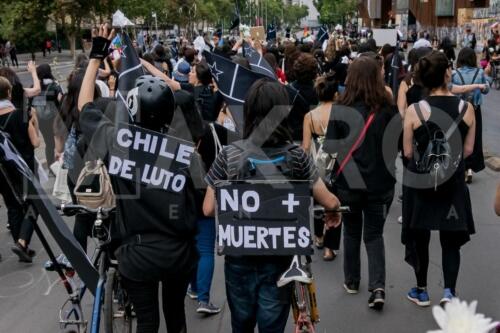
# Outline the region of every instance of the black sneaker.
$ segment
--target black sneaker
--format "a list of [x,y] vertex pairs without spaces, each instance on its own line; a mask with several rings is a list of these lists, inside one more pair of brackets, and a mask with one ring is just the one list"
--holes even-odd
[[12,252],[16,254],[19,258],[20,263],[21,262],[32,263],[32,258],[29,254],[27,248],[23,247],[21,244],[17,243],[12,247],[11,248]]
[[347,282],[343,284],[343,286],[347,293],[352,294],[357,294],[359,291],[359,283],[347,283]]
[[371,308],[375,310],[382,310],[384,306],[385,302],[385,291],[380,289],[377,289],[371,293],[371,295],[368,301],[368,306]]

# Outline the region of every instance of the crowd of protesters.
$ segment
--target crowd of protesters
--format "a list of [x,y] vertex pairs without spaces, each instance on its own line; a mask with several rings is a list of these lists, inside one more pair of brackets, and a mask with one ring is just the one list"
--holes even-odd
[[[439,231],[442,250],[444,286],[440,303],[445,304],[457,295],[461,248],[475,231],[472,207],[467,184],[472,182],[472,175],[484,169],[481,110],[482,96],[489,92],[492,68],[498,59],[498,36],[493,35],[479,60],[475,51],[475,38],[468,29],[457,57],[450,38],[436,39],[422,32],[405,59],[403,50],[390,45],[379,45],[368,36],[352,40],[340,29],[324,40],[283,38],[266,42],[249,38],[225,37],[220,30],[212,34],[200,34],[201,41],[181,39],[168,46],[157,39],[141,36],[133,45],[148,76],[139,78],[136,84],[142,114],[135,119],[139,126],[159,132],[174,127],[174,112],[178,106],[187,122],[187,129],[201,161],[206,187],[201,190],[189,187],[177,196],[144,187],[138,199],[117,201],[118,221],[124,226],[123,240],[142,234],[144,246],[131,242],[123,244],[118,252],[119,268],[137,316],[137,333],[157,332],[159,327],[158,284],[163,283],[163,310],[169,332],[185,332],[184,295],[198,301],[197,313],[216,314],[222,310],[212,303],[210,294],[215,262],[215,186],[218,181],[238,179],[232,172],[243,152],[232,143],[238,139],[250,140],[274,107],[289,104],[289,86],[298,92],[298,97],[262,145],[265,152],[290,146],[291,165],[287,180],[310,180],[315,202],[331,210],[345,204],[351,208],[350,214],[330,213],[314,220],[314,245],[323,251],[324,261],[333,261],[340,252],[344,258],[344,287],[347,293],[355,294],[361,291],[361,242],[365,245],[368,257],[368,307],[381,311],[386,300],[386,273],[384,235],[387,214],[397,193],[395,174],[397,158],[403,158],[404,170],[402,196],[402,240],[408,261],[415,273],[415,286],[409,286],[407,298],[419,306],[431,305],[427,275],[430,260],[429,245],[431,231]],[[33,87],[23,87],[14,71],[6,67],[0,68],[0,129],[10,134],[13,142],[34,173],[38,170],[34,152],[43,138],[48,166],[59,160],[68,172],[68,185],[71,194],[85,162],[86,151],[92,141],[102,144],[92,152],[106,160],[114,123],[106,117],[116,103],[120,59],[113,53],[80,54],[64,88],[54,79],[49,65],[27,65],[33,81]],[[233,332],[251,332],[257,324],[260,332],[284,332],[290,311],[290,296],[275,283],[290,263],[289,257],[225,257],[224,275]],[[252,66],[244,53],[243,42],[253,47],[275,72],[277,80],[259,79],[251,85],[243,105],[244,128],[239,128],[234,112],[215,82],[213,70],[203,57],[203,50],[219,55],[250,70]],[[420,170],[419,158],[440,131],[452,132],[450,136],[457,140],[453,172],[439,184],[430,184]],[[36,254],[30,247],[33,221],[27,219],[1,175],[0,189],[8,210],[8,222],[15,245],[11,248],[22,262],[31,262]],[[334,169],[326,171],[336,174],[335,182],[329,182],[316,161],[325,141],[342,141],[351,133],[363,132],[363,140],[344,148],[347,161],[338,158]],[[92,236],[92,225],[88,216],[76,215],[73,233],[83,249],[87,250],[87,238]],[[181,204],[180,216],[173,220],[165,210],[165,201]],[[113,187],[119,194],[128,194],[132,187],[122,180],[113,180]],[[106,27],[102,27],[93,42],[114,39]],[[15,45],[0,45],[2,60],[9,51],[14,66]],[[386,149],[385,135],[393,130],[396,143],[392,149]],[[344,118],[350,112],[359,120],[355,126]],[[43,50],[53,48],[47,40]]]

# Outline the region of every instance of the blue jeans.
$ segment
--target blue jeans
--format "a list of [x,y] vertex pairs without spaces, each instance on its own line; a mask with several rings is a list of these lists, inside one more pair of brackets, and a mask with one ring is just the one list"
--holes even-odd
[[196,276],[194,276],[191,282],[191,290],[197,293],[199,302],[208,303],[210,299],[210,292],[214,270],[214,262],[215,240],[216,235],[215,230],[215,220],[207,218],[198,220],[197,224],[198,230],[198,234],[196,238],[198,250],[200,254]]
[[231,315],[232,333],[253,333],[256,325],[258,326],[259,333],[280,333],[284,332],[290,310],[290,305],[291,289],[287,287],[278,288],[276,283],[282,273],[286,270],[287,266],[285,261],[285,265],[274,262],[268,262],[264,259],[259,257],[259,261],[243,258],[239,258],[233,261],[231,257],[226,257],[225,266],[225,272],[226,292]]

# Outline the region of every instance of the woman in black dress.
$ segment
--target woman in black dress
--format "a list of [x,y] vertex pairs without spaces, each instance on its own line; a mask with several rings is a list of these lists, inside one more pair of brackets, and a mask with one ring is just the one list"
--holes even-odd
[[[8,134],[13,144],[31,170],[35,171],[35,160],[34,149],[40,145],[40,139],[38,133],[38,127],[36,113],[31,113],[25,114],[22,109],[17,109],[12,102],[12,86],[7,78],[0,76],[0,130]],[[20,262],[26,262],[31,263],[32,259],[35,255],[35,251],[29,249],[29,245],[33,232],[33,222],[30,217],[25,217],[25,211],[23,205],[19,203],[11,189],[7,180],[1,172],[0,174],[0,192],[3,198],[8,211],[8,221],[14,243],[12,250],[19,258]]]
[[[448,88],[452,73],[448,60],[444,54],[439,52],[433,52],[418,61],[417,78],[429,92],[428,97],[418,104],[413,104],[408,108],[404,121],[404,134],[403,143],[405,157],[410,160],[404,174],[405,192],[403,198],[403,222],[402,241],[406,246],[406,260],[414,268],[418,286],[409,291],[407,298],[421,307],[430,305],[430,300],[426,289],[429,260],[429,243],[432,230],[440,230],[444,279],[444,294],[440,304],[448,303],[456,294],[456,285],[460,263],[460,247],[470,240],[470,234],[475,233],[469,193],[463,175],[465,171],[464,158],[471,154],[474,146],[475,124],[474,109],[469,103],[461,102],[459,98],[452,95]],[[440,130],[448,134],[451,152],[454,157],[450,163],[447,176],[444,180],[436,183],[429,173],[417,172],[415,152],[424,156],[429,140]],[[458,117],[462,111],[463,119]],[[421,115],[418,114],[418,107],[421,111]],[[421,118],[426,121],[423,125]]]

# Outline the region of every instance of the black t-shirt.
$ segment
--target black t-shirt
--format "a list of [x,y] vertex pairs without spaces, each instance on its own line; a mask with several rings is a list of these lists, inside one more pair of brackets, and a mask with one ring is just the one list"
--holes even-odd
[[312,81],[308,83],[300,83],[296,81],[291,84],[291,86],[299,91],[299,95],[297,97],[288,117],[288,121],[292,134],[293,140],[298,141],[302,141],[303,137],[303,124],[305,115],[313,108],[319,103],[318,97],[314,88],[314,84]]
[[[117,196],[117,221],[122,237],[126,240],[136,235],[155,235],[156,239],[152,241],[144,241],[139,244],[126,242],[120,248],[117,254],[120,264],[119,268],[121,273],[131,279],[139,281],[150,280],[157,280],[166,275],[175,274],[179,271],[188,271],[196,265],[197,257],[197,251],[195,246],[196,224],[196,210],[194,196],[194,186],[188,173],[186,176],[187,181],[184,189],[179,193],[172,193],[148,187],[141,184],[116,177],[111,178],[114,191]],[[108,163],[109,153],[113,147],[116,134],[114,122],[92,103],[87,103],[80,114],[80,126],[82,133],[90,144],[89,149],[94,156],[99,157]]]
[[[362,190],[372,193],[383,193],[393,188],[395,183],[395,162],[398,151],[398,138],[402,128],[400,115],[394,106],[384,106],[376,114],[374,120],[368,129],[365,137],[358,149],[354,151],[352,157],[334,184],[334,188]],[[332,111],[333,121],[330,121],[327,133],[327,140],[337,140],[331,142],[338,142],[339,154],[337,167],[343,160],[361,132],[362,128],[371,112],[363,103],[359,102],[352,106],[353,110],[358,111],[364,120],[358,128],[352,128],[344,121],[336,120],[335,104]],[[342,147],[341,140],[347,138],[352,130],[355,137]],[[393,139],[389,142],[384,142],[384,135]],[[387,131],[393,131],[392,135]]]
[[14,110],[14,111],[1,115],[0,116],[0,130],[2,130],[10,135],[10,139],[13,144],[32,171],[35,171],[35,163],[34,148],[32,144],[28,133],[29,121],[30,117],[28,113],[20,110]]

